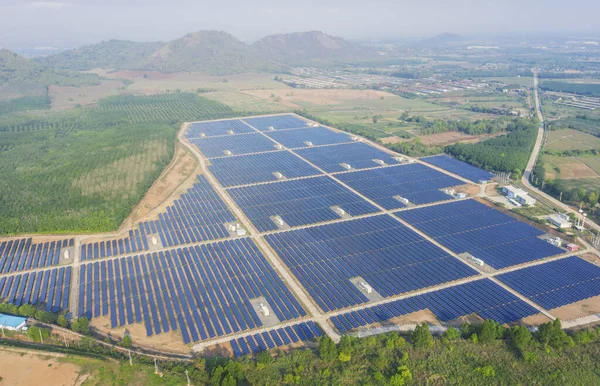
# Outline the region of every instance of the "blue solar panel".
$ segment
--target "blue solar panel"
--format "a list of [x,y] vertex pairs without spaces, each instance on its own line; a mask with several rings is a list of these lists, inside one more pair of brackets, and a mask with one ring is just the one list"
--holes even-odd
[[199,122],[191,123],[186,133],[186,137],[190,139],[193,138],[208,137],[224,135],[251,133],[256,131],[247,125],[240,120],[220,120],[222,121]]
[[196,138],[189,140],[208,158],[225,157],[233,155],[238,155],[271,151],[277,150],[276,143],[259,133],[250,134],[203,138]]
[[379,160],[388,165],[399,164],[392,155],[364,143],[357,143],[341,144],[334,147],[312,147],[294,150],[296,153],[312,163],[316,166],[330,173],[349,171],[348,167],[342,164],[346,164],[353,169],[357,170],[362,169],[378,167],[383,165],[374,160]]
[[462,253],[467,252],[483,261],[494,268],[499,269],[563,253],[564,251],[539,238],[544,232],[534,227],[519,221],[506,214],[474,200],[456,202],[399,212],[398,216],[413,225],[456,253]]
[[497,276],[498,279],[546,309],[552,309],[600,295],[600,267],[577,257],[569,257],[560,260],[522,269]]
[[347,307],[369,301],[366,295],[353,284],[349,279],[360,276],[379,294],[386,297],[408,292],[478,274],[473,269],[454,258],[389,216],[383,215],[268,235],[266,239],[323,310],[328,311]]
[[65,267],[55,268],[40,272],[34,272],[22,274],[18,274],[5,278],[0,279],[0,292],[1,296],[6,302],[14,304],[18,306],[25,304],[34,304],[43,303],[47,311],[57,312],[67,308],[68,298],[70,287],[71,267]]
[[441,189],[464,184],[459,180],[420,164],[411,164],[398,166],[340,174],[335,176],[354,189],[387,209],[393,209],[402,208],[407,206],[399,200],[398,196],[406,199],[412,203],[418,205],[447,200],[452,198],[440,190]]
[[310,127],[308,128],[273,131],[269,131],[265,133],[268,136],[284,146],[290,148],[298,148],[324,145],[337,144],[351,141],[350,135],[343,133],[333,131],[324,127]]
[[233,157],[219,158],[211,160],[212,165],[208,167],[224,187],[230,187],[279,180],[275,173],[280,173],[286,178],[295,178],[322,174],[317,170],[291,153],[286,151],[279,151],[267,153]]
[[354,311],[330,318],[341,333],[355,328],[378,322],[382,322],[393,318],[428,309],[436,315],[440,320],[445,322],[475,313],[479,314],[483,318],[493,319],[502,324],[516,321],[538,313],[538,311],[498,285],[487,279],[483,279],[396,301],[358,311]]
[[494,176],[494,174],[461,161],[447,155],[436,155],[438,156],[425,157],[421,159],[430,164],[475,182],[491,180]]
[[318,326],[313,321],[309,321],[282,328],[280,328],[230,341],[234,356],[238,357],[244,355],[253,354],[276,347],[298,342],[311,340],[323,335]]
[[[260,327],[260,320],[248,300],[264,296],[275,315],[282,321],[304,316],[305,312],[252,241],[246,238],[221,242],[139,255],[108,261],[108,290],[111,298],[104,300],[109,303],[111,321],[114,326],[144,321],[146,331],[149,336],[174,329],[180,332],[185,343],[197,341]],[[89,286],[89,291],[80,291],[80,312],[83,303],[88,309],[97,309],[102,301],[101,293],[106,293],[105,282],[94,280],[84,272],[92,270],[93,263],[82,264],[82,278]],[[112,280],[111,263],[114,263],[116,281]]]
[[62,240],[37,244],[32,242],[32,238],[25,238],[0,242],[0,273],[6,273],[17,272],[25,270],[39,268],[55,266],[59,264],[61,253],[65,248],[70,246],[74,239]]
[[229,189],[228,192],[260,232],[279,229],[271,217],[280,216],[291,227],[339,219],[341,215],[330,208],[336,205],[351,216],[361,215],[378,211],[376,207],[372,205],[326,176],[265,184]]
[[307,122],[293,115],[280,115],[276,116],[272,116],[251,118],[247,118],[243,119],[244,121],[260,131],[267,131],[271,130],[271,126],[275,130],[282,129],[299,128],[308,126]]

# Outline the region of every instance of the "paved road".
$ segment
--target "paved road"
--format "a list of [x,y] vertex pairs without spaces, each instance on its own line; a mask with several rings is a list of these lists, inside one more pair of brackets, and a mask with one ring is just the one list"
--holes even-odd
[[[545,193],[530,183],[530,178],[532,170],[536,163],[543,146],[544,128],[544,120],[541,108],[538,84],[538,76],[536,70],[532,70],[534,74],[534,92],[536,112],[541,124],[538,130],[538,136],[530,158],[521,180],[527,190],[536,195],[540,196],[565,212],[578,215],[577,210],[565,204],[551,196]],[[586,220],[586,225],[600,232],[600,226],[589,219]]]

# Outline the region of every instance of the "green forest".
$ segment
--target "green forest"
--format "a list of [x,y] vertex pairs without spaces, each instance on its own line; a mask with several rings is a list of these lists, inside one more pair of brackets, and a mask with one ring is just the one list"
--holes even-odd
[[[80,108],[65,112],[30,111],[0,114],[0,219],[0,235],[27,233],[61,233],[110,231],[116,229],[142,197],[173,156],[176,132],[183,121],[223,118],[236,115],[229,107],[191,93],[173,93],[150,96],[114,96],[101,101],[97,107]],[[41,100],[11,102],[15,104],[38,103],[39,108],[45,108]]]
[[557,81],[543,81],[540,85],[541,90],[550,91],[570,93],[578,94],[595,97],[600,97],[600,84],[595,84],[587,83],[589,84],[577,83],[569,83]]

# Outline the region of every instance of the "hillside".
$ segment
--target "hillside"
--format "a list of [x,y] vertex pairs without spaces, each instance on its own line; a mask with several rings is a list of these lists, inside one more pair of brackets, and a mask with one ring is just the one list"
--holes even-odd
[[370,53],[369,49],[357,45],[338,37],[331,36],[319,31],[272,35],[266,37],[253,44],[253,47],[266,58],[277,61],[288,63],[311,60],[327,60],[354,59],[364,57]]
[[217,75],[267,70],[275,68],[253,51],[251,47],[226,32],[216,31],[199,31],[171,41],[157,50],[147,58],[141,68],[166,72],[193,71],[204,72]]
[[16,54],[5,49],[0,49],[0,99],[13,98],[26,95],[41,95],[46,93],[47,86],[52,85],[75,86],[99,84],[99,78],[91,74],[83,74],[65,70],[59,70],[50,68]]
[[120,40],[110,40],[99,43],[85,46],[53,55],[36,59],[37,62],[49,66],[66,69],[79,70],[90,70],[94,68],[114,69],[121,68],[134,68],[139,66],[145,61],[147,57],[153,53],[165,44],[164,42],[139,42]]

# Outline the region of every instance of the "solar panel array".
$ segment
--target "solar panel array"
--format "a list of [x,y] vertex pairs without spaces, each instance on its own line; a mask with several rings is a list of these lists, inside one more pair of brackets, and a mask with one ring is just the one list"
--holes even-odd
[[260,131],[269,131],[271,127],[276,130],[282,129],[299,128],[308,126],[307,122],[293,115],[281,115],[277,116],[272,116],[249,118],[244,118],[243,121]]
[[159,214],[159,219],[142,223],[140,227],[145,234],[158,234],[163,246],[173,246],[229,237],[229,232],[224,224],[237,221],[235,217],[204,175],[199,175],[197,183],[171,205],[164,212]]
[[438,156],[423,157],[422,160],[430,164],[475,182],[491,180],[494,176],[492,173],[476,167],[447,155],[436,155]]
[[307,128],[282,130],[265,132],[265,134],[279,143],[288,148],[297,148],[335,144],[350,142],[351,140],[350,135],[343,133],[335,132],[324,127],[311,127]]
[[600,267],[576,257],[569,257],[563,259],[515,271],[497,276],[499,280],[522,294],[536,303],[547,309],[552,309],[600,295]]
[[33,243],[31,238],[20,239],[5,241],[0,243],[0,273],[7,273],[39,268],[55,266],[59,264],[62,248],[71,247],[74,245],[74,239],[70,239],[41,243]]
[[277,230],[279,226],[272,220],[272,216],[279,216],[291,227],[339,219],[341,215],[333,210],[331,206],[337,206],[353,216],[376,212],[377,208],[333,180],[326,176],[318,177],[229,189],[228,192],[257,228],[261,232]]
[[60,267],[46,270],[9,276],[0,277],[0,297],[6,302],[19,306],[25,304],[45,304],[46,311],[57,312],[68,308],[68,304],[70,288],[71,267]]
[[380,294],[385,297],[400,294],[478,274],[474,270],[437,247],[389,216],[382,215],[267,235],[266,239],[323,310],[327,312],[367,302],[369,299],[349,279],[360,276]]
[[467,252],[483,261],[494,268],[499,269],[563,253],[565,251],[539,238],[544,232],[490,207],[474,200],[461,201],[400,212],[397,215],[454,252],[459,253]]
[[502,324],[516,321],[539,312],[536,309],[524,302],[489,279],[483,279],[440,290],[363,309],[332,317],[331,320],[339,331],[343,333],[349,330],[375,323],[381,323],[393,318],[428,309],[436,315],[441,321],[445,322],[475,313],[484,319],[492,319]]
[[341,181],[388,210],[402,208],[407,206],[395,197],[399,196],[417,205],[447,200],[453,198],[440,190],[446,188],[464,184],[459,180],[420,164],[410,164],[398,166],[374,169],[336,175]]
[[203,136],[207,137],[236,134],[249,133],[253,133],[256,131],[240,120],[221,120],[223,121],[200,122],[191,123],[186,133],[186,137],[189,139],[194,138],[198,138]]
[[236,135],[200,138],[196,138],[190,139],[190,142],[197,146],[200,151],[208,158],[225,157],[233,155],[238,155],[271,151],[277,150],[273,141],[258,133],[252,134]]
[[148,245],[146,235],[143,229],[129,230],[129,236],[125,238],[82,244],[81,247],[80,260],[83,261],[128,254],[148,250]]
[[314,322],[309,321],[286,327],[248,336],[230,341],[230,344],[236,357],[244,355],[253,354],[277,347],[303,341],[308,341],[323,335],[318,326]]
[[280,173],[286,178],[293,178],[317,175],[321,173],[310,165],[288,151],[278,151],[267,153],[212,159],[209,168],[214,175],[224,187],[229,187],[280,180],[274,173]]
[[305,312],[252,241],[247,238],[243,238],[190,247],[85,264],[80,267],[80,290],[78,314],[93,317],[110,314],[112,328],[143,321],[148,336],[175,330],[180,332],[185,344],[255,328],[261,326],[261,321],[249,300],[264,296],[272,310],[281,322],[305,316]]
[[340,144],[334,148],[326,147],[310,147],[294,150],[297,154],[306,159],[318,167],[330,173],[349,171],[349,169],[341,164],[346,164],[355,170],[378,167],[383,165],[373,160],[380,160],[389,165],[398,164],[399,162],[393,158],[393,156],[376,148],[361,142],[356,143]]

